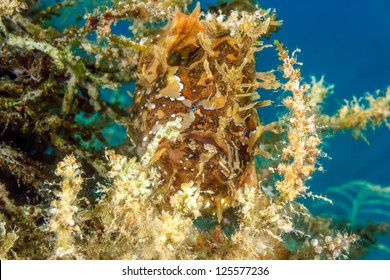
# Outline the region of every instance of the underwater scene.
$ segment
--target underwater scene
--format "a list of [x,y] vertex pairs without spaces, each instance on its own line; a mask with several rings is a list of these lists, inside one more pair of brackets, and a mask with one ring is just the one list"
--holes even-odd
[[0,259],[68,259],[72,260],[123,259],[241,259],[281,260],[390,259],[390,30],[390,1],[282,0],[86,0],[0,0]]

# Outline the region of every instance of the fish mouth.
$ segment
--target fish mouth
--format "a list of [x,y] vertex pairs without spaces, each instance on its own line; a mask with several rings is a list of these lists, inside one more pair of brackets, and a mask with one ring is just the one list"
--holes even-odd
[[197,142],[204,144],[209,144],[214,146],[222,153],[229,156],[230,152],[228,145],[221,135],[217,134],[219,133],[210,132],[202,130],[198,130],[196,131],[192,131],[184,134],[183,136],[188,139],[192,139],[196,141]]
[[190,139],[204,145],[210,145],[214,146],[217,150],[219,155],[218,165],[220,168],[222,173],[228,178],[232,179],[239,175],[235,175],[237,170],[239,174],[240,173],[242,165],[240,158],[240,151],[235,147],[229,144],[227,140],[218,133],[213,132],[209,131],[199,130],[189,132],[184,135],[186,139]]

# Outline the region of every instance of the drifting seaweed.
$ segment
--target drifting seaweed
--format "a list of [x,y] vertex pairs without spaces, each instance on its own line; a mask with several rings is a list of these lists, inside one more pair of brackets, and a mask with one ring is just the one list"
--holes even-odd
[[[47,20],[64,10],[72,8],[72,2],[59,3],[40,11],[32,3],[12,0],[0,3],[0,123],[1,127],[0,166],[2,184],[0,190],[0,238],[1,258],[68,259],[328,259],[347,258],[359,238],[351,228],[338,229],[329,219],[314,216],[296,199],[307,196],[321,198],[311,193],[307,182],[315,171],[322,169],[317,160],[321,153],[322,134],[328,130],[352,129],[354,135],[360,137],[367,124],[375,127],[386,121],[389,115],[388,89],[385,96],[367,97],[369,107],[354,101],[333,117],[321,114],[322,101],[331,89],[320,80],[308,85],[302,81],[296,50],[291,55],[278,40],[269,46],[265,42],[281,24],[273,11],[232,1],[218,4],[219,12],[202,12],[198,5],[190,14],[187,9],[188,0],[147,1],[117,1],[85,14],[77,26],[67,26],[62,30],[46,27]],[[380,202],[382,207],[388,205],[387,189],[359,183],[358,198],[351,218]],[[257,89],[277,91],[287,112],[274,123],[264,124],[260,121],[261,111],[256,108],[270,105],[270,101],[260,99]],[[103,101],[102,94],[104,87],[119,91],[122,84],[136,82],[132,109],[124,110],[122,105]],[[281,63],[277,69],[255,73],[255,54],[274,46]],[[127,128],[128,138],[114,150],[104,131],[115,123]],[[114,34],[115,24],[121,21],[132,22],[131,34],[127,36]],[[15,193],[31,193],[18,202]],[[352,189],[349,185],[336,190],[341,194]],[[202,226],[202,221],[211,224],[208,228]],[[364,246],[374,246],[374,242],[366,242]]]

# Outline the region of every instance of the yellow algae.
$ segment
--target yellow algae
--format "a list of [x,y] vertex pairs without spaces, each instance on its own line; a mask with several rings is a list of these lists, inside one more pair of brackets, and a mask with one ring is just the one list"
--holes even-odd
[[[5,141],[21,133],[30,140],[38,138],[43,148],[46,144],[55,151],[56,158],[64,157],[54,172],[50,167],[53,163],[34,161],[24,149],[15,148],[23,138],[10,144],[0,142],[0,172],[7,175],[0,184],[0,254],[1,258],[55,259],[341,259],[356,251],[352,247],[359,238],[357,229],[346,225],[341,232],[330,219],[314,216],[297,199],[303,196],[330,201],[309,191],[309,180],[316,170],[323,170],[316,160],[322,155],[321,144],[326,131],[352,130],[354,136],[362,137],[367,127],[376,127],[383,123],[388,124],[390,90],[346,103],[334,116],[328,116],[321,112],[323,100],[331,89],[322,79],[309,85],[302,80],[296,51],[291,54],[277,40],[274,45],[280,60],[279,72],[272,70],[256,73],[255,54],[270,46],[265,44],[266,40],[280,25],[273,11],[252,6],[252,12],[233,10],[224,15],[225,7],[242,7],[239,1],[231,1],[217,14],[201,12],[199,4],[192,13],[186,11],[187,0],[142,1],[120,1],[107,8],[86,15],[86,24],[76,31],[73,27],[62,32],[43,28],[38,23],[55,11],[28,11],[29,18],[19,12],[19,1],[6,1],[11,8],[0,6],[0,36],[3,40],[1,56],[4,68],[0,82],[0,111],[3,118]],[[136,79],[136,85],[131,113],[99,99],[100,87],[112,87]],[[106,141],[101,133],[106,121],[126,126],[134,143],[116,147],[116,152],[105,149]],[[262,112],[256,108],[269,105],[271,101],[261,99],[256,89],[276,93],[275,108],[285,107],[274,123],[260,123]],[[355,181],[361,197],[374,196],[374,205],[388,200],[388,188]],[[111,34],[114,24],[123,19],[133,19],[132,38]],[[24,196],[16,203],[9,196],[10,182],[31,193],[33,204]],[[99,124],[83,126],[73,121],[73,116],[95,111]],[[373,237],[386,226],[370,226],[361,230],[362,236]],[[77,55],[68,43],[70,34],[73,38],[70,43],[88,54],[88,58]],[[87,146],[92,141],[104,142],[101,149]],[[346,193],[355,186],[346,185],[334,189]],[[98,42],[90,41],[88,35],[98,34]],[[359,203],[355,200],[353,217],[357,216]],[[41,15],[31,22],[29,13]],[[55,4],[57,8],[68,5],[66,1]]]

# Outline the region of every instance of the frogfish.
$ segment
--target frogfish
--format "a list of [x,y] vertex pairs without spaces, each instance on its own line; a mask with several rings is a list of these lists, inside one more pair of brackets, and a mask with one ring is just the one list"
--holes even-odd
[[140,55],[138,66],[136,87],[133,99],[134,106],[131,118],[133,125],[131,129],[137,145],[137,153],[140,158],[148,152],[149,146],[160,130],[169,122],[179,119],[180,123],[178,129],[180,137],[173,141],[163,138],[159,139],[157,148],[150,163],[158,169],[163,179],[157,190],[166,196],[167,200],[179,190],[182,184],[191,181],[199,188],[207,202],[203,213],[214,213],[221,222],[224,207],[231,205],[237,190],[249,186],[256,186],[258,182],[254,161],[260,136],[265,129],[260,123],[256,108],[267,105],[269,101],[255,101],[259,96],[256,91],[260,84],[256,72],[254,55],[258,38],[267,33],[270,23],[263,22],[255,31],[248,28],[246,33],[246,21],[240,16],[237,21],[241,20],[241,29],[229,30],[219,17],[200,19],[200,9],[199,6],[188,16],[177,10],[173,18],[162,31],[151,41]]

